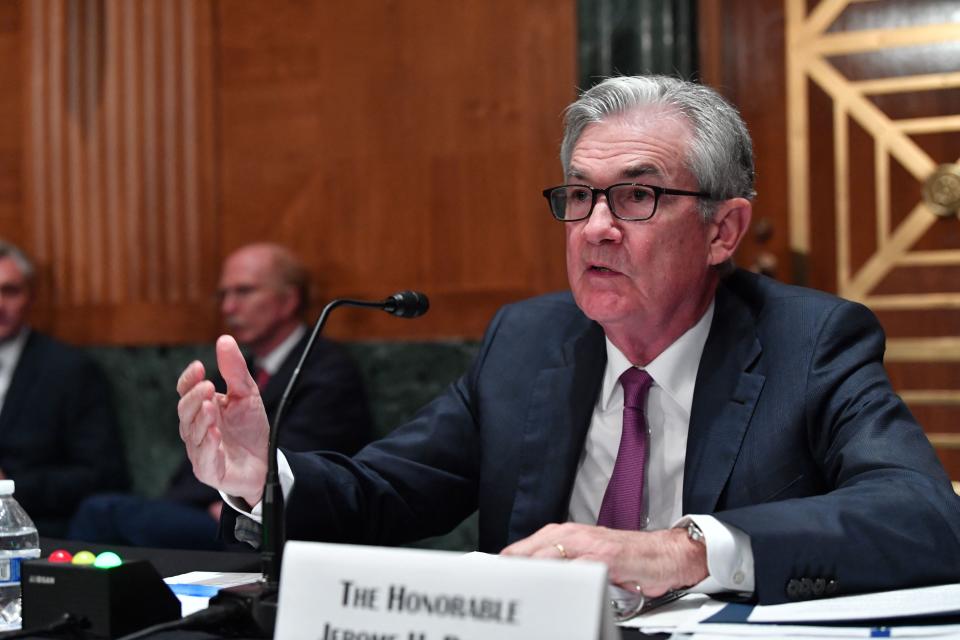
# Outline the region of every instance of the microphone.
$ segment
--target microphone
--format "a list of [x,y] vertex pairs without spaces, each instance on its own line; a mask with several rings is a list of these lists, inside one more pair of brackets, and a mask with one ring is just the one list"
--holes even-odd
[[261,562],[264,579],[260,582],[221,590],[218,595],[211,599],[210,604],[230,604],[239,599],[247,614],[247,627],[260,637],[272,637],[275,624],[283,546],[285,541],[283,496],[280,485],[277,457],[279,427],[290,399],[299,381],[301,370],[308,357],[332,310],[340,306],[351,306],[381,309],[397,317],[412,319],[424,315],[429,309],[429,300],[424,293],[405,289],[381,301],[364,301],[352,299],[335,299],[325,306],[313,328],[296,367],[289,380],[270,424],[268,451],[268,467],[262,500],[263,517],[262,524]]
[[388,298],[383,303],[383,310],[398,317],[409,318],[416,318],[426,313],[429,309],[429,301],[424,293],[415,291],[408,290],[399,292]]

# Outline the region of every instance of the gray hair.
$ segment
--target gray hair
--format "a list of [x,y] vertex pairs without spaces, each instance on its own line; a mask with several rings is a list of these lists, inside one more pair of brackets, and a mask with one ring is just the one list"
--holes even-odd
[[17,266],[23,275],[29,286],[32,285],[34,281],[36,271],[33,263],[27,255],[18,247],[12,243],[0,239],[0,259],[5,258],[10,258]]
[[578,139],[589,124],[603,121],[607,117],[647,106],[658,106],[668,109],[675,109],[689,121],[692,129],[692,140],[687,151],[686,166],[698,181],[699,189],[709,194],[709,200],[700,202],[700,212],[706,221],[712,217],[717,202],[736,197],[751,199],[756,195],[754,188],[755,175],[752,142],[748,131],[737,109],[712,89],[696,83],[666,76],[653,75],[608,78],[586,91],[566,109],[564,135],[561,147],[561,160],[565,176],[569,174],[571,156]]

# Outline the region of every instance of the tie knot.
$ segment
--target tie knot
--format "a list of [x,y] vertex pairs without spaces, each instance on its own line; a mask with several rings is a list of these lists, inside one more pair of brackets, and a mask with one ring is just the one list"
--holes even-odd
[[647,393],[653,381],[652,377],[645,371],[635,367],[631,367],[620,376],[620,381],[623,388],[624,396],[624,407],[638,408],[642,410],[646,399]]

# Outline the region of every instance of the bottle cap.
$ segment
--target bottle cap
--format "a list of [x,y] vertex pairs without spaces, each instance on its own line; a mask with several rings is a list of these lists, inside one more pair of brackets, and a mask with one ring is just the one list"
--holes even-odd
[[0,496],[9,495],[13,495],[15,488],[15,484],[14,480],[8,479],[4,480],[0,480]]

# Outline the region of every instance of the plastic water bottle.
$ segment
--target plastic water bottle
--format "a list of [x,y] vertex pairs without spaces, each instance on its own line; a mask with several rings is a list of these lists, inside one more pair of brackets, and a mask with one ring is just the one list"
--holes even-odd
[[38,532],[33,522],[13,496],[15,485],[14,480],[0,480],[0,630],[20,628],[21,622],[21,597],[20,564],[23,559],[39,558],[40,553]]

